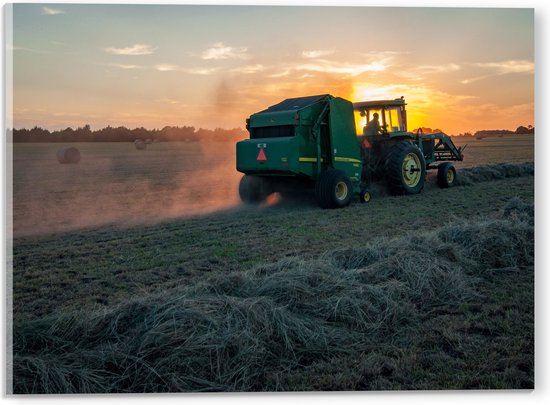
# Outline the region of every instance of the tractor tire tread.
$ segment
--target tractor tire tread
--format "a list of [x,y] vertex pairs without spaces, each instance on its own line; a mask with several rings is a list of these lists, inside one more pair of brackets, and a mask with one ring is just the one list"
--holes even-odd
[[[414,144],[408,141],[398,141],[391,149],[387,156],[385,168],[386,180],[388,186],[389,192],[393,195],[415,194],[420,192],[424,188],[426,173],[425,160],[420,151]],[[412,151],[416,151],[420,159],[422,168],[422,177],[420,181],[420,185],[412,189],[407,188],[403,182],[403,176],[402,171],[403,159],[409,150]]]
[[[350,204],[353,193],[353,189],[351,181],[343,171],[332,169],[328,169],[326,172],[322,172],[315,186],[315,192],[317,201],[320,207],[325,209],[338,208],[342,208]],[[349,195],[343,203],[336,201],[334,194],[334,188],[337,182],[342,179],[347,183]]]
[[[456,170],[453,164],[449,162],[442,162],[437,168],[437,183],[440,188],[448,188],[453,186],[456,180]],[[452,183],[449,183],[447,179],[447,174],[449,170],[453,170],[454,172],[454,179]]]

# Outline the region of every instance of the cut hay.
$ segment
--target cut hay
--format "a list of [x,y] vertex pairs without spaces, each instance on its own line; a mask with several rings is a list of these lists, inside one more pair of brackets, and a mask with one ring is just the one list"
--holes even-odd
[[57,160],[62,164],[75,164],[79,162],[80,160],[80,152],[77,148],[73,147],[63,147],[57,151]]
[[490,165],[479,166],[470,168],[465,168],[457,170],[456,185],[469,185],[481,182],[515,177],[532,176],[534,175],[534,162],[527,162],[520,164],[509,164],[509,163]]
[[[467,186],[482,182],[497,180],[516,177],[534,176],[534,162],[524,162],[526,163],[515,164],[507,163],[491,165],[486,165],[468,168],[456,168],[456,175],[455,186]],[[372,195],[377,197],[388,195],[387,184],[383,181],[374,181],[370,184],[369,189]],[[429,171],[426,180],[426,187],[436,187],[437,170]]]
[[426,318],[436,311],[473,302],[479,294],[476,286],[490,271],[513,268],[525,270],[534,263],[534,233],[531,221],[535,213],[521,200],[513,199],[498,217],[488,220],[453,223],[428,232],[411,234],[395,239],[380,238],[362,247],[333,250],[313,259],[297,257],[257,266],[247,271],[215,275],[199,284],[160,294],[136,298],[102,312],[79,312],[54,315],[43,319],[16,321],[14,327],[14,389],[16,393],[233,391],[271,391],[288,389],[287,376],[310,365],[344,356],[357,356],[382,347],[397,348],[405,346]]

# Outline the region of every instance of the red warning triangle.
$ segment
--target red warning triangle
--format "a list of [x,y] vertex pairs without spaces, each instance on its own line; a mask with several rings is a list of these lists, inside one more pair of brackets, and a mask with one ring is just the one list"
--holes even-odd
[[257,161],[267,161],[267,158],[263,148],[260,148],[260,150],[257,157]]

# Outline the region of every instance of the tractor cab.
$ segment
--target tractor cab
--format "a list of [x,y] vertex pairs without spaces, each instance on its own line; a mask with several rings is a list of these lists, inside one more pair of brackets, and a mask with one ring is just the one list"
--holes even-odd
[[401,134],[407,132],[407,122],[405,104],[405,100],[403,98],[392,100],[370,101],[359,102],[353,103],[357,136],[367,136],[367,137],[385,134],[394,135]]

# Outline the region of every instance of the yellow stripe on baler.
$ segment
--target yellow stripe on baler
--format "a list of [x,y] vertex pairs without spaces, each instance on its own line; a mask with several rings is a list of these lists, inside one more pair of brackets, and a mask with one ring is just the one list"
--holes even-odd
[[[338,162],[360,163],[361,163],[361,160],[356,159],[352,158],[342,157],[335,157],[334,160]],[[317,158],[313,157],[299,157],[299,162],[317,162]],[[321,161],[323,162],[324,160],[322,157]]]

